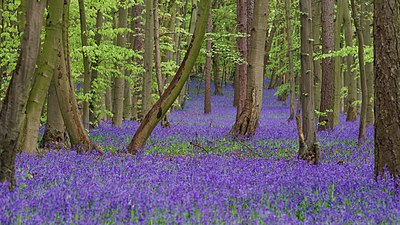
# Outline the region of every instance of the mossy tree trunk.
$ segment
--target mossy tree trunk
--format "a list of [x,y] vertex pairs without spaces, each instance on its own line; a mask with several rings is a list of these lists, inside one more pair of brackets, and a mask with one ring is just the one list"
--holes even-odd
[[210,0],[201,0],[199,6],[195,28],[192,38],[185,56],[171,83],[160,98],[146,115],[140,125],[127,149],[128,152],[132,154],[136,154],[140,148],[143,148],[148,138],[155,127],[172,105],[179,95],[191,72],[201,48],[206,29],[210,7]]

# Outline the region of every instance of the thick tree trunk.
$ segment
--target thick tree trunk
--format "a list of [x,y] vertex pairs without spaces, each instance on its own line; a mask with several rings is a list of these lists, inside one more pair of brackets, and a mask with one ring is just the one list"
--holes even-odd
[[19,151],[24,151],[29,154],[33,154],[37,147],[40,119],[43,107],[56,66],[57,62],[58,46],[63,46],[62,37],[63,15],[64,0],[56,0],[49,2],[46,29],[46,34],[43,46],[35,72],[34,84],[32,86],[26,108],[26,115],[22,130],[20,134],[19,141],[21,145]]
[[399,46],[400,40],[400,1],[396,0],[375,0],[374,16],[374,48],[375,82],[375,98],[374,102],[375,124],[375,176],[383,175],[386,169],[393,177],[399,178],[400,174],[400,110],[400,91],[399,87],[400,79],[400,50]]
[[[321,0],[313,0],[313,4],[312,2],[313,7],[312,26],[313,24],[312,32],[314,43],[314,53],[318,55],[322,53],[321,46]],[[313,59],[314,81],[314,96],[315,106],[317,111],[320,111],[321,97],[321,87],[322,73],[321,60],[319,59]]]
[[44,10],[46,3],[45,1],[29,1],[27,5],[26,23],[21,45],[21,49],[16,68],[12,74],[12,78],[6,94],[0,114],[0,182],[11,181],[10,190],[16,185],[14,177],[15,169],[15,160],[17,151],[16,147],[18,139],[21,123],[27,102],[33,78],[35,65],[38,57],[40,41],[40,34],[42,27]]
[[51,148],[58,149],[62,148],[67,147],[67,140],[66,131],[59,105],[55,88],[55,79],[54,75],[48,92],[47,111],[47,118],[45,126],[45,130],[41,141],[39,145],[40,148]]
[[[321,102],[320,111],[325,115],[320,115],[319,122],[319,130],[333,129],[334,125],[333,115],[334,105],[334,94],[335,88],[334,83],[335,79],[334,66],[334,58],[330,57],[322,59],[322,75]],[[321,13],[322,23],[322,50],[323,54],[328,54],[329,52],[334,50],[334,0],[326,0],[321,3],[322,9]]]
[[143,114],[147,114],[150,109],[151,109],[152,105],[152,81],[153,59],[154,35],[154,22],[152,10],[153,8],[153,0],[145,0],[146,6],[145,32],[144,63],[145,69],[145,73],[143,79]]
[[294,118],[296,104],[295,83],[295,77],[293,69],[293,59],[292,46],[291,25],[290,16],[291,0],[285,0],[286,12],[286,19],[287,33],[288,53],[288,63],[289,69],[290,89],[290,115],[288,119],[288,121],[292,121]]
[[[363,21],[363,16],[359,17],[357,13],[357,7],[354,0],[351,0],[352,10],[352,12],[354,23],[356,30],[358,42],[358,55],[360,75],[361,82],[362,98],[360,121],[358,140],[358,145],[360,146],[365,142],[366,136],[366,119],[368,99],[367,87],[367,83],[365,71],[364,52],[364,41],[362,29],[359,24],[363,24],[362,19]],[[359,18],[361,18],[361,23],[359,19]]]
[[[122,127],[123,116],[124,108],[124,92],[125,80],[123,76],[124,74],[125,76],[125,69],[121,69],[121,76],[117,77],[114,78],[113,87],[113,115],[112,122],[113,126],[118,127]],[[127,28],[127,17],[128,13],[126,8],[121,6],[118,11],[118,28]],[[122,34],[117,35],[117,45],[121,47],[126,47],[126,33]]]
[[212,11],[210,8],[210,12],[208,17],[207,32],[208,33],[206,39],[206,59],[204,72],[205,80],[205,85],[204,106],[204,113],[207,114],[211,113],[211,61],[212,53],[211,49],[212,43],[211,35],[210,34],[212,30]]
[[[86,16],[84,0],[78,0],[79,5],[80,21],[81,34],[82,50],[83,63],[84,73],[84,84],[83,91],[84,95],[88,95],[90,91],[91,77],[89,59],[88,55],[84,52],[84,48],[89,45],[88,42],[88,36]],[[91,99],[84,98],[86,99],[83,102],[83,124],[85,128],[85,129],[89,129],[89,113],[90,115],[89,105],[91,101]]]
[[[353,104],[356,100],[357,96],[357,89],[356,80],[351,68],[354,63],[354,59],[353,55],[349,54],[346,58],[346,67],[345,78],[347,81],[348,87],[348,95],[346,99],[346,110],[347,114],[346,121],[357,121],[357,107]],[[346,46],[351,47],[353,46],[353,31],[350,14],[350,7],[348,1],[343,1],[343,12],[344,24],[345,38]]]
[[237,50],[240,56],[242,61],[237,67],[237,89],[238,87],[237,94],[238,102],[237,113],[236,117],[238,118],[242,112],[244,107],[246,97],[247,83],[247,59],[248,55],[247,42],[247,35],[246,37],[247,31],[247,0],[237,0],[237,31],[242,35],[237,38]]
[[315,108],[314,103],[314,96],[313,92],[314,88],[313,62],[312,23],[312,13],[311,0],[300,0],[300,10],[301,32],[301,76],[300,93],[301,109],[302,113],[300,118],[299,108],[296,116],[296,120],[299,138],[299,150],[298,157],[307,161],[311,164],[318,164],[320,153],[317,141],[316,134],[315,114],[314,111]]
[[210,0],[201,0],[200,3],[194,32],[187,51],[182,63],[177,71],[175,76],[166,90],[157,102],[153,105],[152,109],[148,112],[140,125],[127,149],[128,152],[132,154],[136,154],[140,148],[143,148],[148,138],[155,127],[172,105],[179,95],[189,76],[192,70],[198,55],[199,54],[206,29],[210,7]]
[[257,128],[262,106],[263,76],[264,54],[267,29],[267,23],[265,22],[268,18],[268,0],[254,0],[254,8],[250,40],[250,46],[248,58],[247,88],[245,105],[243,110],[239,117],[237,117],[231,132],[235,135],[244,136],[252,136],[255,132]]

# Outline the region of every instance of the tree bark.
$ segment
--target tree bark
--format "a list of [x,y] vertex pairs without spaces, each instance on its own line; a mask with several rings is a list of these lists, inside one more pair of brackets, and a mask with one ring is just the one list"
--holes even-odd
[[21,144],[19,151],[24,151],[29,154],[33,154],[37,147],[40,119],[43,107],[57,63],[58,46],[62,46],[62,36],[63,16],[64,0],[55,0],[48,3],[48,17],[46,27],[46,35],[43,44],[43,48],[39,58],[35,72],[34,84],[32,86],[26,108],[26,115],[22,130],[20,134],[19,141]]
[[[347,106],[346,113],[347,111],[346,121],[357,121],[357,108],[354,104],[357,98],[357,86],[355,77],[351,67],[354,63],[354,59],[353,55],[349,54],[346,58],[346,66],[345,79],[347,80],[348,88],[348,95],[346,99],[346,108]],[[349,1],[343,1],[343,9],[344,13],[343,14],[344,22],[345,38],[346,46],[351,47],[353,46],[353,30],[351,22]]]
[[83,63],[84,73],[84,83],[83,92],[85,96],[85,100],[83,102],[83,124],[85,128],[85,129],[89,129],[89,113],[90,115],[89,105],[91,101],[87,96],[90,92],[91,77],[90,68],[89,58],[87,54],[85,52],[84,48],[89,45],[88,42],[88,36],[86,16],[84,0],[78,0],[79,5],[80,21],[81,34],[82,50]]
[[148,138],[155,127],[165,114],[169,110],[173,103],[181,92],[182,89],[185,84],[194,65],[201,48],[206,29],[210,7],[210,0],[201,0],[200,3],[194,32],[186,54],[181,64],[169,86],[160,98],[146,115],[135,134],[130,144],[127,149],[128,152],[132,154],[136,154],[140,148],[143,148]]
[[205,76],[205,85],[204,106],[204,113],[207,114],[211,113],[211,61],[212,53],[211,49],[212,41],[210,33],[211,33],[212,29],[212,11],[210,8],[210,12],[208,18],[207,28],[206,47],[206,59],[204,72]]
[[300,0],[300,11],[301,33],[301,76],[300,93],[301,109],[302,113],[300,119],[300,107],[298,110],[296,117],[296,121],[299,139],[299,150],[298,157],[312,164],[318,164],[320,156],[320,152],[317,141],[316,134],[315,114],[314,111],[315,108],[314,103],[313,85],[314,85],[313,65],[312,20],[312,13],[311,0]]
[[374,104],[375,108],[374,112],[375,120],[375,157],[374,170],[377,177],[384,174],[385,170],[389,172],[394,178],[399,178],[400,172],[400,102],[400,91],[399,87],[400,79],[400,50],[399,46],[400,40],[400,0],[375,0],[374,13],[374,50],[375,82],[375,99]]
[[268,0],[254,0],[254,8],[250,40],[250,46],[248,58],[247,90],[244,108],[240,116],[236,118],[236,121],[231,131],[231,133],[237,136],[252,136],[255,132],[257,128],[262,106],[263,76],[264,54],[267,29],[267,23],[265,22],[268,18]]
[[[322,53],[321,46],[321,0],[313,0],[313,14],[312,19],[313,17],[312,23],[313,29],[312,27],[312,32],[314,43],[313,47],[314,51],[314,53],[318,55]],[[320,111],[321,97],[321,87],[322,73],[321,60],[319,59],[313,59],[314,81],[314,96],[315,106],[317,111]]]
[[[333,59],[335,60],[334,65],[334,96],[333,119],[333,125],[340,124],[339,117],[341,110],[341,101],[342,75],[342,58],[338,56]],[[334,26],[334,50],[338,52],[341,48],[342,39],[341,37],[342,33],[343,15],[343,4],[349,0],[337,0],[336,15]]]
[[248,55],[247,42],[247,13],[247,0],[237,0],[237,31],[242,35],[237,38],[237,50],[240,56],[242,61],[238,64],[237,75],[238,100],[238,104],[236,117],[239,117],[243,110],[246,97],[247,81],[247,59]]
[[295,82],[295,77],[293,69],[293,60],[292,45],[291,26],[290,15],[291,9],[290,11],[291,4],[291,0],[285,0],[286,16],[287,37],[288,51],[288,63],[289,69],[290,89],[290,115],[288,119],[288,121],[292,121],[294,118],[296,103]]
[[144,60],[145,72],[143,79],[143,113],[146,115],[152,106],[152,78],[153,62],[152,58],[153,58],[154,34],[154,22],[152,10],[153,8],[153,0],[145,0],[146,5],[145,32]]
[[358,55],[360,75],[361,82],[362,98],[360,121],[358,140],[358,145],[360,146],[365,142],[366,136],[366,119],[368,99],[367,87],[367,83],[365,71],[364,52],[364,41],[362,29],[359,24],[363,24],[362,19],[363,21],[363,16],[358,17],[357,10],[354,0],[351,0],[352,10],[352,14],[357,35],[358,43]]
[[[122,127],[123,116],[124,108],[124,96],[125,80],[123,76],[125,75],[125,69],[121,68],[121,75],[113,78],[114,82],[113,83],[113,102],[112,100],[113,106],[113,115],[112,122],[113,126],[118,127]],[[124,6],[120,6],[118,13],[118,28],[127,28],[127,10]],[[117,45],[121,47],[126,47],[126,31],[122,34],[117,34]],[[121,4],[125,4],[125,1],[122,1]]]
[[40,34],[42,27],[44,10],[46,3],[45,1],[29,1],[27,5],[26,21],[25,28],[21,44],[21,49],[16,68],[12,74],[12,78],[6,94],[0,114],[0,182],[10,181],[10,190],[12,190],[16,185],[14,177],[15,169],[15,160],[17,151],[16,147],[18,139],[21,123],[27,102],[33,78],[35,65],[38,57],[40,41]]
[[[334,69],[334,58],[330,57],[322,59],[322,79],[321,98],[321,102],[320,111],[325,115],[320,115],[319,122],[319,130],[333,129],[334,125],[333,115],[334,105],[334,89],[335,91],[334,82],[335,78]],[[326,0],[321,3],[322,8],[321,12],[322,24],[322,50],[323,54],[327,54],[334,50],[334,0]]]

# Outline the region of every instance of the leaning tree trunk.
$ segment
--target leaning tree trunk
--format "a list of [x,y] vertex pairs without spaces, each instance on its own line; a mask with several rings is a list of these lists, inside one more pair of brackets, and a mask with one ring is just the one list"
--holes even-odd
[[39,51],[40,39],[40,34],[42,27],[44,10],[46,3],[45,1],[29,1],[27,6],[26,21],[25,28],[21,45],[21,49],[16,68],[12,74],[12,78],[6,94],[0,114],[0,182],[11,181],[10,190],[15,186],[14,172],[15,174],[15,160],[17,151],[16,147],[19,135],[21,123],[27,102],[32,82],[35,67]]
[[231,131],[234,135],[245,136],[252,136],[255,132],[257,128],[262,106],[263,76],[264,54],[267,29],[267,23],[265,22],[268,18],[268,0],[254,0],[254,7],[250,40],[250,46],[248,60],[247,88],[245,105],[243,110],[239,117],[236,118],[236,121]]
[[[322,75],[321,98],[321,103],[320,110],[322,114],[319,119],[319,125],[318,127],[320,130],[333,129],[334,125],[334,119],[333,115],[334,105],[334,92],[335,88],[334,83],[335,78],[334,69],[334,57],[329,57],[322,59]],[[327,54],[334,50],[334,0],[326,0],[321,2],[322,10],[322,53]]]
[[358,17],[355,2],[354,0],[351,0],[352,12],[354,23],[356,30],[358,42],[358,52],[359,66],[361,83],[362,99],[360,122],[358,140],[358,145],[360,146],[365,142],[366,136],[366,119],[368,99],[367,86],[367,81],[365,72],[364,51],[364,41],[362,29],[359,24],[363,24],[362,20],[363,16],[359,17],[361,18],[361,23]]
[[56,72],[54,74],[56,78],[55,83],[55,87],[60,108],[63,118],[71,143],[71,147],[76,148],[78,152],[81,152],[98,148],[90,140],[88,135],[86,132],[82,122],[77,103],[72,82],[70,76],[70,67],[68,45],[68,32],[69,10],[69,1],[64,1],[64,5],[63,36],[63,44],[58,47]]
[[375,0],[375,5],[374,12],[375,16],[374,21],[374,48],[375,82],[375,98],[374,102],[375,110],[375,157],[374,170],[377,177],[383,174],[386,170],[394,177],[399,178],[400,174],[400,110],[400,91],[399,87],[400,79],[400,50],[399,46],[400,40],[400,2],[397,0]]
[[311,0],[300,0],[301,42],[301,76],[300,93],[301,109],[302,113],[300,119],[300,114],[299,109],[296,117],[296,121],[299,138],[299,150],[298,157],[307,161],[311,164],[317,164],[320,156],[320,152],[317,141],[316,134],[315,114],[314,111],[315,107],[314,104],[313,84],[314,86],[313,64],[312,19]]
[[206,39],[206,59],[204,72],[205,82],[204,106],[204,113],[207,114],[211,113],[211,58],[212,53],[211,48],[212,44],[211,35],[210,35],[212,28],[212,13],[210,8],[210,12],[208,17],[207,34],[208,32]]
[[157,124],[163,117],[170,108],[180,93],[187,80],[194,65],[201,48],[206,29],[210,7],[210,0],[200,0],[199,9],[197,19],[193,36],[183,61],[170,84],[158,101],[157,101],[146,115],[135,134],[130,144],[127,149],[128,152],[132,154],[136,154],[140,148],[144,147],[146,141]]
[[64,0],[56,0],[49,2],[46,29],[46,34],[43,46],[35,72],[34,84],[32,86],[26,108],[26,117],[23,123],[23,127],[19,137],[21,145],[20,147],[20,151],[24,151],[29,154],[33,154],[37,147],[40,122],[40,118],[42,113],[42,110],[57,63],[58,46],[62,46],[63,7],[64,5]]

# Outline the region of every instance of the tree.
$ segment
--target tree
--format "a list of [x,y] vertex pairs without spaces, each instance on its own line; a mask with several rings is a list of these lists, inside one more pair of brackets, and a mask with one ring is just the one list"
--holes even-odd
[[400,111],[398,110],[400,106],[400,90],[398,86],[400,82],[400,50],[399,46],[400,40],[400,2],[397,0],[375,0],[374,15],[374,56],[375,78],[375,99],[374,103],[375,129],[375,175],[378,176],[382,174],[385,168],[393,176],[398,178],[400,174],[400,159],[398,156],[400,153]]
[[[341,109],[341,91],[343,79],[342,78],[342,59],[339,55],[334,58],[334,97],[333,120],[333,124],[335,125],[340,123],[339,117]],[[342,42],[342,30],[344,10],[344,4],[348,1],[342,0],[337,0],[336,15],[334,26],[334,49],[336,52],[340,51]]]
[[146,12],[145,17],[145,37],[144,42],[145,40],[144,53],[144,62],[145,72],[143,78],[143,113],[146,115],[151,108],[152,104],[152,81],[153,59],[154,33],[153,0],[145,0],[145,8]]
[[44,10],[46,3],[45,1],[29,1],[26,8],[26,22],[22,41],[20,54],[18,60],[17,66],[12,74],[12,78],[0,113],[0,182],[11,181],[10,190],[15,186],[14,172],[15,174],[15,161],[17,150],[16,148],[20,130],[21,123],[27,102],[37,59],[39,53],[40,35],[42,27]]
[[286,12],[286,20],[287,32],[288,52],[288,63],[289,69],[290,89],[290,115],[288,119],[288,121],[292,121],[294,118],[295,108],[296,104],[295,83],[295,78],[293,68],[293,63],[292,42],[291,30],[290,17],[290,13],[291,1],[289,0],[285,0]]
[[205,76],[205,85],[204,106],[204,113],[207,114],[211,113],[211,61],[212,53],[211,49],[212,43],[211,33],[212,29],[212,10],[210,9],[207,26],[206,48],[206,59],[204,72]]
[[[366,134],[366,124],[367,108],[368,100],[367,85],[367,81],[365,71],[364,48],[364,40],[362,28],[359,25],[364,23],[358,19],[356,5],[354,1],[355,0],[351,0],[352,12],[354,23],[356,29],[358,44],[358,54],[359,66],[361,82],[362,100],[359,131],[358,141],[358,145],[360,146],[365,142]],[[361,20],[363,19],[363,16],[360,16]]]
[[236,121],[231,131],[234,135],[247,136],[252,136],[255,132],[257,128],[261,110],[262,104],[263,79],[264,53],[267,29],[268,9],[268,0],[254,0],[254,7],[253,18],[252,20],[248,60],[247,80],[246,97],[245,104],[242,113],[236,119]]
[[[326,58],[322,59],[322,75],[321,98],[321,103],[320,110],[322,114],[319,119],[319,124],[318,128],[321,130],[329,129],[333,129],[334,123],[333,119],[334,99],[334,81],[335,77],[334,70],[334,60],[331,56]],[[322,53],[327,54],[334,50],[334,0],[326,0],[321,2],[322,10],[321,9],[322,27]]]
[[[319,0],[313,0],[312,4],[313,6],[312,19],[313,17],[312,23],[313,27],[312,28],[312,33],[314,42],[314,46],[313,50],[316,55],[320,54],[321,52],[321,1]],[[321,60],[314,57],[313,61],[314,83],[314,96],[315,106],[317,111],[320,111],[321,97],[321,83],[322,75]]]
[[165,114],[170,108],[181,92],[182,89],[185,84],[194,65],[201,48],[207,25],[210,7],[210,0],[200,0],[199,9],[193,35],[185,56],[180,66],[170,84],[158,101],[153,106],[148,112],[140,125],[127,149],[128,152],[132,154],[136,154],[140,148],[144,147],[146,141],[155,127]]
[[314,86],[313,63],[312,32],[312,13],[311,0],[300,0],[301,41],[301,79],[300,92],[301,110],[302,114],[300,119],[300,107],[298,108],[296,116],[296,121],[299,139],[299,150],[298,157],[307,161],[311,164],[317,164],[320,156],[320,150],[318,146],[316,135],[316,130],[314,108],[315,108],[314,103],[313,84]]

